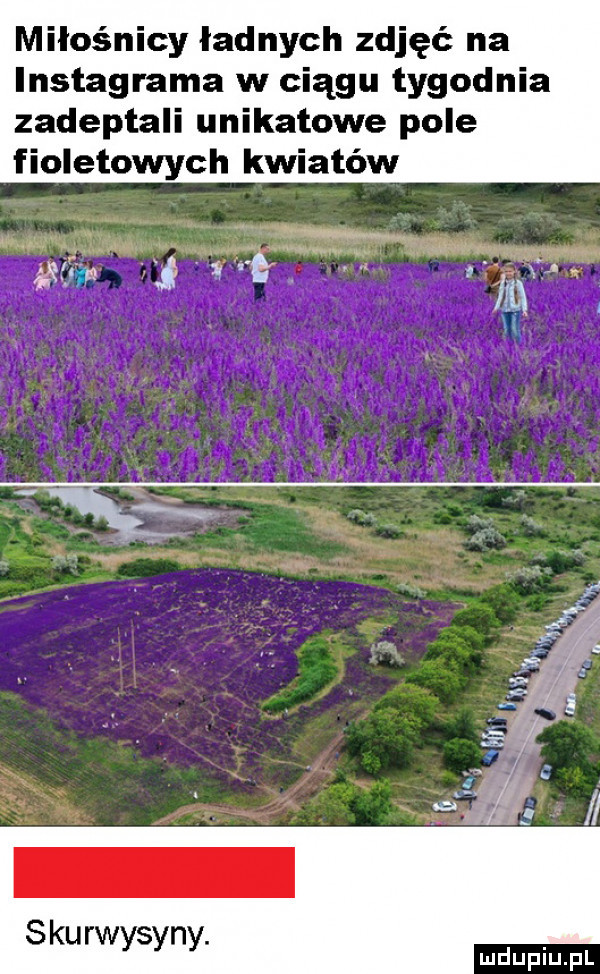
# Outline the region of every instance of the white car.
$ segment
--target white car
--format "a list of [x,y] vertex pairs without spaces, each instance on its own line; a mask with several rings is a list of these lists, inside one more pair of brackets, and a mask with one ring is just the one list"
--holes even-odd
[[568,701],[565,708],[564,712],[566,716],[575,716],[575,710],[576,706],[574,701]]
[[491,748],[498,750],[501,750],[504,746],[504,741],[501,739],[493,738],[491,739],[482,739],[480,742],[480,746],[486,749]]
[[461,777],[467,777],[469,776],[478,777],[482,775],[482,770],[479,768],[470,768],[461,772]]
[[438,812],[456,812],[458,807],[456,803],[452,801],[447,800],[443,800],[433,804],[432,807],[433,811]]
[[595,655],[600,655],[600,644],[597,644],[592,648],[591,653]]
[[520,687],[526,688],[528,684],[528,678],[522,677],[515,678],[509,678],[508,683],[509,687],[513,688]]
[[576,704],[576,693],[572,692],[568,694],[566,699],[567,703],[571,701]]

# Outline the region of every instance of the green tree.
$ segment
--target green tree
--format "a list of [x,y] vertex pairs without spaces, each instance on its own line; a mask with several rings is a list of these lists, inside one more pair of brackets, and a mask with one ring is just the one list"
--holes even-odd
[[447,704],[455,701],[466,683],[466,678],[451,665],[445,665],[443,659],[437,659],[423,662],[419,669],[409,674],[406,678],[406,682],[426,688],[436,695],[442,702]]
[[563,767],[558,770],[556,777],[561,787],[566,791],[578,795],[584,795],[589,794],[590,788],[589,789],[588,777],[583,769],[577,765],[573,767]]
[[537,736],[536,740],[543,745],[541,751],[544,761],[551,764],[555,769],[566,768],[571,768],[577,765],[584,767],[588,764],[590,756],[598,750],[599,744],[597,737],[588,727],[576,721],[561,720],[557,724],[547,727]]
[[381,779],[368,790],[361,790],[352,803],[352,807],[356,820],[356,824],[360,826],[379,826],[384,825],[392,809],[390,782],[386,779]]
[[347,782],[336,782],[324,790],[317,796],[306,804],[295,817],[293,821],[293,825],[315,826],[319,825],[338,826],[350,826],[355,824],[356,820],[352,805],[360,790],[354,785]]
[[427,661],[431,661],[438,660],[446,666],[454,666],[459,672],[466,673],[471,673],[475,671],[475,667],[472,662],[471,653],[467,645],[461,640],[447,640],[441,641],[435,640],[428,648],[424,658]]
[[391,708],[419,725],[423,730],[434,723],[436,713],[440,705],[439,699],[428,689],[414,685],[402,683],[386,693],[374,706],[375,711],[387,708]]
[[509,624],[513,622],[516,617],[519,605],[519,597],[512,587],[506,584],[500,584],[489,589],[481,595],[480,601],[490,605],[499,621],[504,624]]
[[474,765],[479,765],[481,758],[481,750],[479,746],[471,740],[458,738],[454,738],[447,741],[443,749],[444,764],[450,769],[460,774],[462,770]]
[[457,612],[452,621],[452,626],[468,626],[473,628],[487,636],[493,628],[498,626],[499,622],[492,607],[489,605],[479,603],[471,605]]
[[346,738],[349,752],[360,757],[363,768],[369,773],[377,774],[381,770],[391,767],[406,767],[412,759],[414,745],[418,740],[418,731],[408,719],[390,708],[374,711],[365,719],[351,725]]
[[456,739],[471,740],[477,743],[478,735],[474,714],[471,708],[463,705],[452,718],[447,723],[445,729],[445,734],[448,739]]

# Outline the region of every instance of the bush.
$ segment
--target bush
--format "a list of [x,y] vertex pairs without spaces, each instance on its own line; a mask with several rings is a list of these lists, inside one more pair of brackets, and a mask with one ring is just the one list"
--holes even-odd
[[529,516],[523,515],[520,520],[521,529],[523,534],[528,537],[540,536],[544,534],[544,530],[542,526]]
[[426,599],[426,592],[417,586],[406,583],[399,583],[397,586],[398,593],[412,599]]
[[366,512],[360,509],[353,509],[346,514],[347,519],[362,526],[373,526],[377,523],[377,519],[372,513]]
[[216,225],[224,223],[226,220],[226,216],[224,212],[218,208],[214,208],[210,213],[210,217],[211,223]]
[[495,528],[495,524],[492,518],[483,518],[477,515],[472,515],[467,519],[466,528],[469,534],[474,534],[484,530]]
[[4,560],[0,560],[0,577],[6,577],[9,573],[10,567],[8,562]]
[[508,494],[507,496],[503,497],[501,503],[503,507],[511,509],[522,510],[524,509],[527,499],[526,494],[524,490],[515,490]]
[[527,595],[539,591],[545,587],[553,573],[551,568],[543,568],[537,564],[532,566],[525,566],[513,572],[506,572],[506,580],[518,591],[522,594]]
[[163,558],[156,559],[144,558],[138,558],[119,566],[117,573],[118,576],[130,578],[135,577],[146,577],[180,570],[180,565],[174,560]]
[[387,523],[385,524],[378,524],[375,528],[375,533],[383,538],[394,539],[404,537],[404,533],[398,526]]
[[500,549],[506,546],[506,538],[494,528],[487,528],[477,532],[464,543],[464,547],[470,550],[483,552],[493,549]]
[[476,228],[477,222],[472,215],[472,207],[468,204],[461,200],[454,200],[449,210],[440,207],[437,212],[436,217],[440,230],[455,233],[464,232]]
[[391,231],[395,231],[413,234],[422,234],[426,226],[426,221],[424,217],[416,214],[408,213],[397,213],[392,218],[387,225],[387,229]]
[[381,641],[377,643],[373,643],[370,649],[370,654],[369,663],[372,665],[387,665],[393,667],[401,667],[405,665],[405,661],[394,644],[388,641]]
[[389,205],[406,196],[406,187],[402,184],[388,184],[368,183],[361,185],[360,196],[358,192],[354,194],[363,201],[385,205]]
[[78,575],[78,555],[71,553],[65,556],[61,555],[57,555],[52,558],[52,570],[58,573],[69,573],[73,575]]
[[553,242],[557,242],[556,237],[564,232],[559,222],[551,214],[536,212],[530,212],[520,217],[502,220],[499,223],[494,239],[503,243],[515,242],[522,243],[540,244]]

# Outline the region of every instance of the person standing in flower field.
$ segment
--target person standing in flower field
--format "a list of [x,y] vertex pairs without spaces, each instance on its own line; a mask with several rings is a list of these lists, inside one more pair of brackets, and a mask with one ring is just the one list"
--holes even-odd
[[266,243],[262,243],[258,252],[254,257],[251,264],[252,277],[254,292],[254,301],[266,300],[265,288],[267,283],[270,270],[277,266],[277,262],[267,263],[267,255],[270,251],[270,246]]
[[492,257],[492,263],[487,266],[485,272],[485,291],[493,296],[491,297],[496,297],[499,289],[503,273],[503,268],[500,266],[498,257]]
[[499,285],[497,300],[492,313],[501,312],[503,324],[504,337],[518,344],[521,344],[521,316],[527,317],[528,311],[527,300],[523,283],[517,276],[515,265],[511,263],[506,263],[503,268],[503,275]]

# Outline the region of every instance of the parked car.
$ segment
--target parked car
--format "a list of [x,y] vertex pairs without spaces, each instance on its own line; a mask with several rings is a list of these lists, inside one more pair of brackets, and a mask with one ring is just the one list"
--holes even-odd
[[564,712],[566,716],[574,716],[575,712],[576,706],[574,701],[567,701]]
[[576,695],[573,691],[567,695],[566,701],[567,699],[567,702],[571,701],[576,702]]
[[511,703],[502,702],[497,705],[497,709],[505,711],[514,711],[517,709],[515,704],[511,702]]
[[509,686],[518,686],[527,687],[529,682],[527,677],[512,677],[508,679]]
[[578,673],[578,678],[583,679],[585,679],[587,675],[587,671],[586,669],[582,667]]
[[582,664],[582,668],[589,670],[592,668],[592,665],[593,661],[592,660],[588,658],[588,659],[584,660]]
[[548,720],[554,720],[556,717],[556,713],[548,708],[536,708],[534,712],[538,715]]
[[542,648],[538,649],[535,649],[532,654],[532,658],[541,659],[546,659],[549,654],[549,650]]
[[548,764],[544,764],[541,769],[540,774],[540,778],[545,781],[549,780],[552,774],[552,765]]
[[457,801],[461,800],[465,800],[469,801],[477,799],[477,793],[471,789],[460,789],[453,794],[453,798]]
[[477,779],[474,775],[469,775],[462,781],[461,789],[465,791],[471,791]]
[[519,826],[531,826],[534,818],[535,812],[534,808],[526,807],[523,811],[519,819]]
[[600,655],[600,644],[597,644],[592,648],[591,653],[595,655]]
[[537,804],[537,800],[534,796],[530,796],[525,799],[524,806],[524,808],[535,808]]
[[507,726],[507,718],[501,717],[492,717],[487,719],[486,724],[494,726]]
[[511,690],[506,694],[505,699],[508,701],[522,701],[527,694],[527,691],[523,688],[516,688],[513,690]]
[[483,756],[481,763],[485,766],[490,766],[498,759],[499,755],[499,750],[492,748]]
[[463,777],[468,775],[478,777],[482,775],[481,769],[477,768],[471,768],[462,771],[461,774]]
[[457,812],[457,806],[455,802],[447,800],[442,800],[437,802],[432,805],[432,809],[436,812]]
[[519,669],[521,670],[516,671],[511,675],[514,677],[523,677],[530,678],[532,674],[531,670],[523,668]]
[[483,739],[480,742],[480,746],[486,748],[493,748],[497,750],[501,750],[504,746],[504,741],[493,738],[489,738]]

